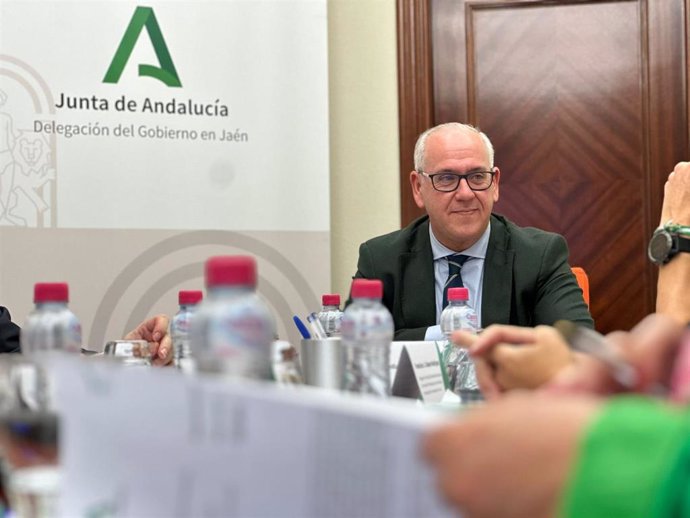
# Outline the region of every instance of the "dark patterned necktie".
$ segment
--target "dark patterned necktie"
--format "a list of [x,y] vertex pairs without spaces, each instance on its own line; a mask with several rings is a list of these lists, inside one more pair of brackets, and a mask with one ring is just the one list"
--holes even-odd
[[461,274],[461,271],[464,264],[470,257],[462,254],[454,254],[446,257],[448,262],[449,270],[448,277],[444,286],[443,295],[443,304],[442,309],[446,307],[448,303],[448,290],[451,288],[464,287]]

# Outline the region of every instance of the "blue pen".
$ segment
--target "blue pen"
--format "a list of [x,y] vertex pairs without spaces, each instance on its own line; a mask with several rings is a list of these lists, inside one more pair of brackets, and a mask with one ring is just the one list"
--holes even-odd
[[297,315],[293,316],[293,320],[300,333],[305,340],[311,339],[311,335],[305,325]]

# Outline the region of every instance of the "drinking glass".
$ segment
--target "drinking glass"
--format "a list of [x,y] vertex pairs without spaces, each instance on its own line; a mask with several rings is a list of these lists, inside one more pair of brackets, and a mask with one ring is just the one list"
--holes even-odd
[[114,340],[106,343],[103,354],[121,361],[125,366],[151,366],[151,351],[148,342],[144,340]]

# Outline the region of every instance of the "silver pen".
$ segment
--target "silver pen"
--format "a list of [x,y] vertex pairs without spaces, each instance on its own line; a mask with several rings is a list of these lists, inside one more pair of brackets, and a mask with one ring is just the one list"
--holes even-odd
[[328,337],[316,313],[312,312],[307,316],[307,320],[311,329],[312,333],[312,338],[317,339],[324,339]]
[[639,376],[635,367],[623,359],[603,335],[593,330],[565,320],[560,320],[554,323],[554,328],[561,333],[572,349],[589,355],[599,360],[608,367],[614,379],[623,387],[627,389],[635,389],[639,381]]

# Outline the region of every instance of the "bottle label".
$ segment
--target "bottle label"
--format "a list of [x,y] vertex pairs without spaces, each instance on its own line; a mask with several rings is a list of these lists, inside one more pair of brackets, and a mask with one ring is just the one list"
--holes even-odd
[[271,343],[273,339],[272,327],[262,317],[245,314],[242,318],[209,323],[209,348],[203,356],[199,358],[199,369],[223,372],[227,375],[269,379],[272,375],[271,366]]

